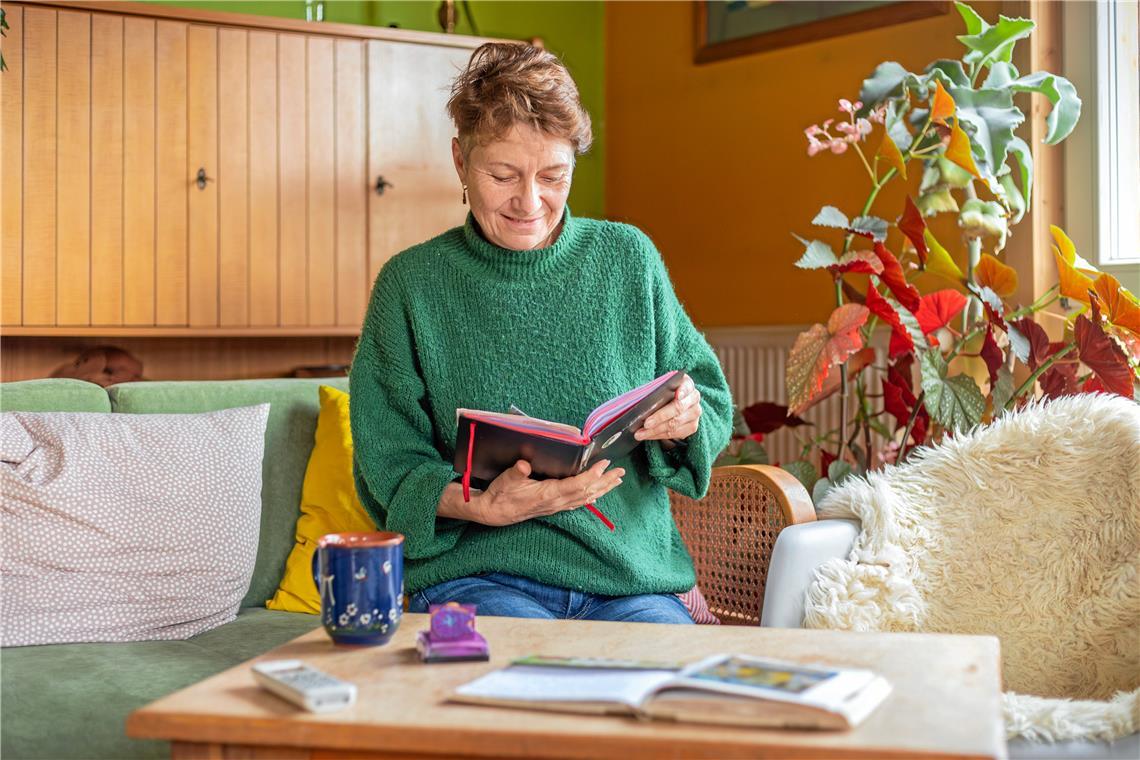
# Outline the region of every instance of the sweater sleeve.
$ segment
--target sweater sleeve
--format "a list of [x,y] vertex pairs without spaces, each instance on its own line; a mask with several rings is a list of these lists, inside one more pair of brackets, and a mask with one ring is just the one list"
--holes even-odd
[[697,431],[672,449],[666,450],[659,441],[653,440],[645,442],[651,477],[670,489],[697,500],[706,494],[711,476],[712,464],[730,440],[733,416],[731,394],[717,357],[701,333],[697,330],[677,298],[661,256],[649,238],[641,234],[649,271],[657,371],[659,375],[674,369],[686,370],[700,392],[702,412]]
[[463,521],[436,517],[436,511],[444,489],[454,478],[453,468],[435,447],[432,422],[424,406],[427,390],[415,357],[411,324],[397,274],[390,265],[378,275],[350,370],[350,418],[354,452],[354,476],[361,501],[379,527],[405,535],[404,556],[415,559],[437,556],[454,547],[467,524]]

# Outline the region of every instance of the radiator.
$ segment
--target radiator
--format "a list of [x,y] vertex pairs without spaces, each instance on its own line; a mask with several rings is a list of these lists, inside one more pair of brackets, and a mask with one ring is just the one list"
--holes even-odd
[[[765,401],[786,404],[785,371],[787,356],[796,338],[808,326],[713,327],[705,331],[706,338],[718,356],[732,393],[734,403],[742,409],[756,402]],[[808,440],[840,427],[840,397],[836,394],[801,415],[813,425],[782,429],[765,437],[764,444],[771,463],[786,463],[800,458]],[[869,394],[881,393],[880,373],[871,369],[868,374],[870,381]],[[885,365],[885,349],[876,345],[877,358],[875,364],[881,367]],[[881,399],[873,399],[873,409],[881,409]],[[877,448],[880,442],[873,439],[872,444]],[[826,447],[834,451],[834,443]],[[848,418],[854,413],[849,409]]]

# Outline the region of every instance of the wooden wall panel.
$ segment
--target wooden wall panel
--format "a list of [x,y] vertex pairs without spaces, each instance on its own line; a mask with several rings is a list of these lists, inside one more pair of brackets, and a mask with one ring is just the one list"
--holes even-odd
[[306,37],[282,33],[278,38],[278,155],[279,233],[280,325],[296,326],[307,325],[306,249],[307,245],[307,197],[306,83]]
[[24,10],[24,145],[23,164],[24,186],[23,245],[23,325],[54,325],[56,318],[56,170],[57,148],[56,96],[57,76],[57,11],[27,6]]
[[90,286],[91,114],[91,14],[61,10],[58,15],[57,126],[57,325],[90,325]]
[[187,325],[187,213],[188,191],[191,186],[187,160],[187,23],[158,20],[156,31],[156,252],[155,261],[156,325]]
[[[188,87],[187,93],[188,135],[188,249],[187,265],[188,289],[188,322],[193,327],[217,326],[219,320],[218,231],[218,29],[212,26],[191,25],[187,33],[187,65]],[[200,170],[204,170],[208,181],[201,187],[194,181]]]
[[307,84],[308,198],[307,303],[306,325],[314,326],[335,325],[336,274],[335,247],[335,200],[335,94],[338,83],[334,78],[334,40],[311,35],[308,39]]
[[336,164],[336,324],[361,326],[369,287],[367,276],[367,197],[368,188],[366,159],[364,43],[354,40],[338,40],[336,44],[336,137],[335,142]]
[[218,31],[218,140],[219,266],[219,323],[223,326],[249,326],[249,203],[248,32],[244,30],[223,28]]
[[[428,239],[449,228],[463,224],[468,208],[460,203],[461,187],[456,175],[449,146],[454,129],[444,116],[450,83],[467,62],[469,50],[372,40],[368,42],[369,182],[382,175],[392,185],[383,195],[369,194],[369,280],[374,279],[384,262],[399,251]],[[409,118],[410,114],[428,114],[422,118]]]
[[123,317],[124,125],[123,17],[107,14],[93,14],[92,19],[91,142],[94,147],[91,159],[91,319],[92,325],[122,325]]
[[3,96],[0,100],[0,194],[4,198],[0,212],[0,308],[0,325],[20,325],[22,320],[23,168],[23,9],[17,6],[7,8],[8,32],[2,48],[8,69],[3,75]]
[[156,60],[156,22],[150,19],[126,17],[124,21],[123,58],[124,74],[123,95],[123,322],[127,325],[154,325],[156,317],[155,294],[156,212],[156,103],[155,82]]
[[288,376],[294,367],[350,363],[356,339],[349,337],[230,338],[114,338],[4,337],[0,342],[0,350],[5,360],[0,368],[0,381],[5,382],[47,377],[58,367],[73,360],[84,349],[98,345],[113,345],[129,351],[143,362],[143,376],[149,380],[222,380]]
[[249,325],[254,326],[277,325],[279,320],[278,238],[279,234],[278,163],[277,34],[269,32],[249,31],[249,134],[251,138],[249,146],[249,263],[251,273],[258,273],[249,280]]

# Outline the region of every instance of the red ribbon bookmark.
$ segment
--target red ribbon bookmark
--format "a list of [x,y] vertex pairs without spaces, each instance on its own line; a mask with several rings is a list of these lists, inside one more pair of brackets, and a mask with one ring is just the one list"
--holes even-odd
[[588,503],[584,506],[592,513],[611,531],[615,531],[615,526],[606,516],[591,503]]

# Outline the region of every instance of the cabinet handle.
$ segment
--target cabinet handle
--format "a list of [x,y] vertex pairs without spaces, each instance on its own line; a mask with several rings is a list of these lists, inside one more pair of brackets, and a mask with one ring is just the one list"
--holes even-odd
[[385,180],[382,175],[379,175],[376,180],[374,187],[374,189],[377,195],[383,195],[386,188],[393,187],[395,186]]
[[215,178],[207,177],[205,168],[199,168],[199,169],[196,175],[196,180],[197,187],[201,190],[205,190],[207,182],[212,182]]

